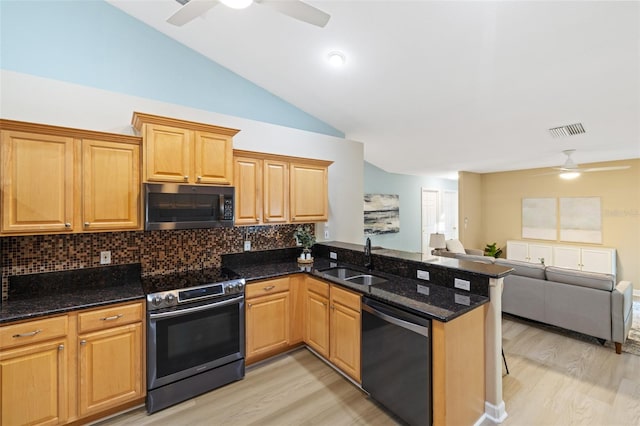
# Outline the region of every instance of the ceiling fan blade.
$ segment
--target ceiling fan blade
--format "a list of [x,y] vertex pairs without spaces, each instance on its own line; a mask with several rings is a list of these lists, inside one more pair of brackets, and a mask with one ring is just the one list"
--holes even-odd
[[626,165],[628,166],[613,166],[607,167],[589,168],[581,169],[578,171],[583,172],[594,172],[607,171],[622,170],[630,168],[632,166]]
[[328,22],[330,18],[330,15],[321,10],[299,0],[256,0],[256,2],[274,9],[286,15],[304,22],[320,27],[324,27]]
[[204,14],[204,13],[218,4],[218,0],[190,0],[170,17],[166,20],[169,23],[177,26],[181,26]]

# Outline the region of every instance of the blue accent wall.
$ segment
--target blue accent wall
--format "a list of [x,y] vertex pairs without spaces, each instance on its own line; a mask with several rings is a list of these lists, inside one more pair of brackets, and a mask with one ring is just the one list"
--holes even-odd
[[345,134],[256,85],[101,0],[0,0],[0,67],[3,69],[176,104],[344,138]]
[[[370,236],[373,245],[381,246],[387,248],[412,252],[421,252],[421,213],[422,188],[458,191],[458,182],[453,180],[389,173],[365,161],[364,168],[364,194],[399,194],[400,233],[374,235]],[[363,230],[363,242],[366,237]]]

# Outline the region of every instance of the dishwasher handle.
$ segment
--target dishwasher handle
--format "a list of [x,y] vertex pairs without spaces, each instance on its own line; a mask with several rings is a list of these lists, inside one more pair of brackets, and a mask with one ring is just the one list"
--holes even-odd
[[384,304],[377,303],[367,298],[363,298],[362,303],[362,310],[363,310],[391,324],[398,326],[429,338],[429,320],[419,317]]

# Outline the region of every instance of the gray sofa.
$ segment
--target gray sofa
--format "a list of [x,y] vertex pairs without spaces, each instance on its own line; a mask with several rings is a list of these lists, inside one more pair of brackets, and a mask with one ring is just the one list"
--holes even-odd
[[[628,335],[632,322],[633,287],[630,281],[621,281],[616,284],[614,275],[590,273],[562,268],[496,258],[495,263],[504,266],[514,268],[513,272],[504,278],[504,288],[502,300],[502,311],[511,314],[571,330],[615,343],[616,353],[621,353],[621,347]],[[475,259],[483,262],[487,259]]]

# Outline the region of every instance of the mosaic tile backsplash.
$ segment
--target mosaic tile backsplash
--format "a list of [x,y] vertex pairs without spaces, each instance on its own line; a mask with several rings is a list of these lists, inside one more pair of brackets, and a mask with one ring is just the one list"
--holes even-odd
[[216,267],[220,267],[222,254],[243,252],[244,240],[250,240],[252,251],[276,249],[295,246],[294,232],[298,224],[283,225],[181,230],[120,232],[54,235],[17,236],[0,238],[0,261],[2,277],[2,301],[7,300],[8,294],[9,276],[87,268],[100,266],[100,251],[111,251],[111,265],[140,263],[143,276]]

